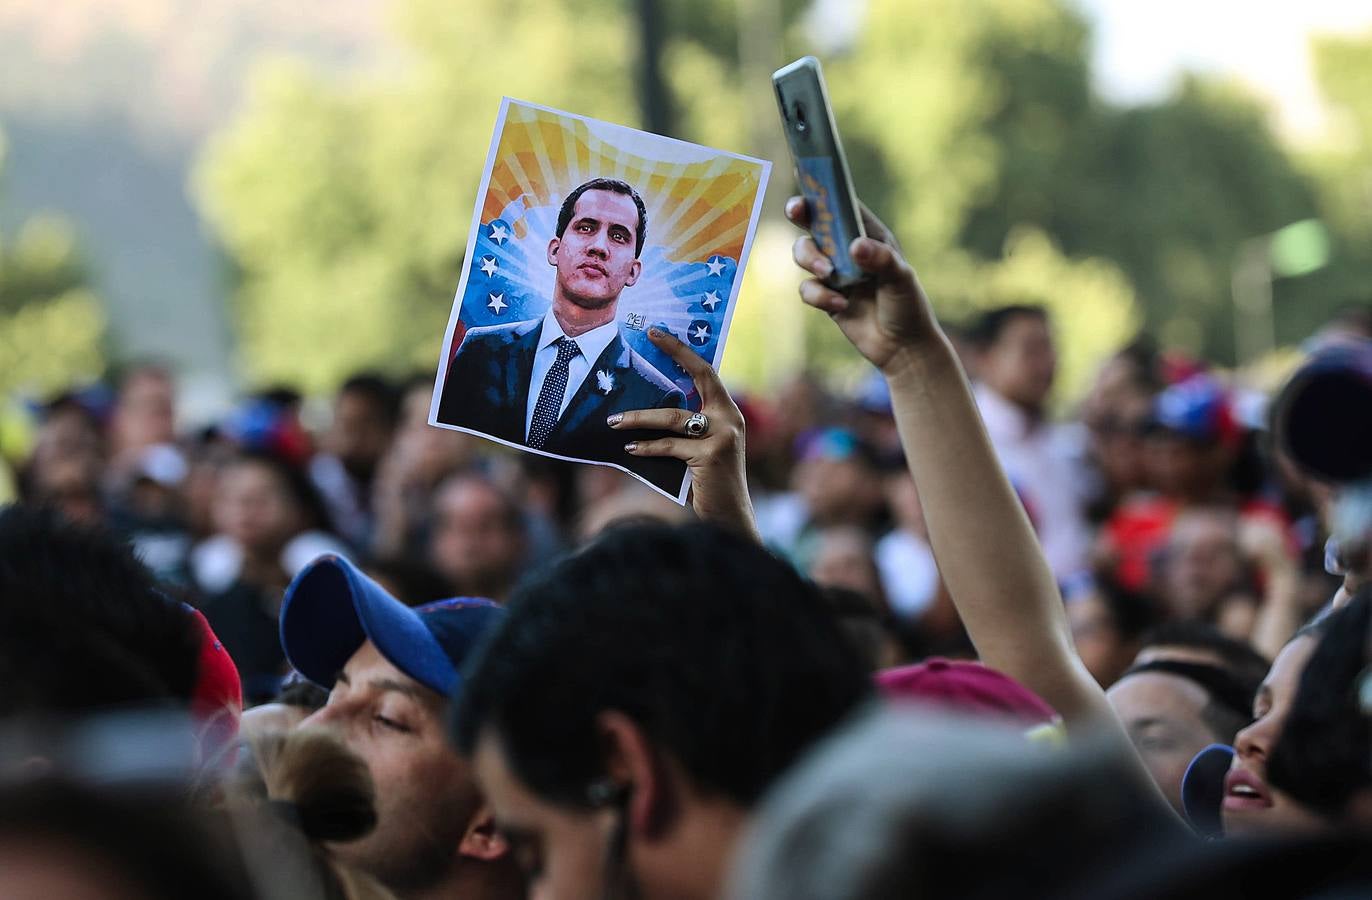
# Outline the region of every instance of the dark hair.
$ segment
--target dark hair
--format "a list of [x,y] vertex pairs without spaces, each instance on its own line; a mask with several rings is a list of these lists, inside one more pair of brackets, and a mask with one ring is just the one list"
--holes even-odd
[[1208,698],[1199,716],[1210,730],[1214,739],[1221,743],[1232,744],[1238,732],[1253,720],[1252,711],[1255,692],[1252,686],[1242,683],[1226,668],[1212,664],[1169,659],[1155,659],[1132,667],[1122,674],[1120,681],[1134,675],[1153,673],[1169,675],[1191,682],[1203,690]]
[[965,331],[966,340],[976,349],[984,351],[995,345],[1011,322],[1017,318],[1032,318],[1047,323],[1048,313],[1043,306],[1026,304],[1016,304],[999,307],[985,312],[972,323]]
[[749,806],[808,747],[868,696],[872,688],[862,659],[842,633],[815,587],[763,548],[710,525],[643,525],[611,528],[579,552],[563,558],[518,587],[508,606],[509,614],[471,662],[453,721],[457,745],[469,755],[482,734],[495,735],[514,773],[534,791],[554,803],[575,808],[588,807],[587,787],[603,774],[602,750],[596,727],[597,714],[613,709],[629,717],[702,788]]
[[1249,644],[1224,634],[1211,624],[1193,620],[1167,622],[1145,632],[1141,643],[1143,649],[1162,646],[1184,647],[1213,652],[1222,661],[1223,665],[1249,692],[1250,697],[1254,696],[1270,668],[1270,662]]
[[0,785],[0,843],[18,838],[27,846],[37,843],[56,848],[68,848],[106,863],[137,896],[160,900],[196,897],[205,900],[245,900],[255,895],[229,836],[209,815],[195,815],[178,792],[133,788],[99,788],[47,776],[39,780]]
[[274,453],[263,449],[248,449],[240,451],[226,463],[225,468],[241,465],[257,465],[270,470],[280,480],[290,499],[299,509],[302,515],[302,530],[319,530],[331,533],[337,533],[323,497],[305,470],[290,463]]
[[646,237],[646,226],[647,216],[645,203],[634,188],[624,181],[606,178],[595,178],[576,187],[564,200],[559,211],[555,233],[558,238],[562,237],[574,213],[575,205],[583,193],[590,190],[598,190],[607,191],[631,197],[637,208],[639,219],[636,231],[635,257],[640,256]]
[[348,394],[356,394],[371,404],[389,427],[393,426],[399,419],[401,404],[401,394],[394,384],[379,373],[371,372],[361,372],[351,376],[339,388],[339,395]]
[[72,524],[52,509],[15,505],[0,508],[0,686],[0,716],[90,710],[109,706],[169,701],[187,705],[195,689],[199,656],[199,634],[188,611],[159,593],[149,570],[135,556],[129,545],[104,528]]
[[1372,588],[1363,588],[1348,605],[1320,622],[1321,640],[1302,673],[1300,684],[1267,767],[1270,781],[1306,805],[1332,817],[1341,814],[1355,793],[1372,787],[1372,719],[1359,705],[1360,682],[1369,670],[1368,648],[1372,627]]

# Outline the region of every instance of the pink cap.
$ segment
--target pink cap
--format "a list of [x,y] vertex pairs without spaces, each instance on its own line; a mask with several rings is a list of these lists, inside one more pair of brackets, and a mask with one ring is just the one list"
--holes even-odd
[[1001,718],[1030,727],[1056,722],[1056,711],[1037,695],[1006,675],[975,662],[931,658],[922,663],[883,670],[875,675],[876,685],[881,695],[889,701],[918,703],[972,716]]

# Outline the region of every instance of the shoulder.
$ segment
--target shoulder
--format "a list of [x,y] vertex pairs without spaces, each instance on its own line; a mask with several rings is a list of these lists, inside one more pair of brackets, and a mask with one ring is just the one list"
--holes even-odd
[[494,348],[511,344],[533,332],[540,326],[542,319],[535,319],[507,324],[474,327],[467,331],[459,348],[459,353],[473,347]]

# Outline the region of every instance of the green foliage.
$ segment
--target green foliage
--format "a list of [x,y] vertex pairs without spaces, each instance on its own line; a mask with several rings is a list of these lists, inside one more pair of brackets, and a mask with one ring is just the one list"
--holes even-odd
[[[1222,361],[1232,357],[1231,267],[1242,242],[1314,215],[1329,225],[1334,265],[1313,275],[1277,281],[1279,336],[1298,339],[1347,297],[1349,286],[1371,266],[1372,98],[1368,43],[1326,42],[1316,48],[1325,90],[1343,108],[1354,151],[1295,164],[1270,131],[1263,109],[1232,86],[1191,77],[1165,102],[1135,108],[1111,108],[1090,91],[1089,26],[1068,0],[870,0],[854,46],[823,61],[859,191],[896,230],[945,316],[956,319],[990,303],[1034,299],[1052,308],[1063,341],[1065,394],[1081,384],[1093,363],[1142,325]],[[636,4],[630,0],[576,0],[566,3],[410,0],[400,5],[396,25],[412,55],[396,69],[341,83],[281,63],[263,67],[243,117],[213,142],[198,168],[197,193],[238,274],[236,314],[247,371],[256,380],[292,379],[313,392],[330,388],[354,368],[432,368],[459,271],[470,213],[498,99],[503,94],[633,125],[639,124]],[[774,159],[774,200],[790,190],[790,167],[780,146],[765,69],[812,50],[804,1],[661,0],[666,37],[659,63],[672,98],[675,136]],[[828,322],[799,304],[787,246],[792,234],[771,206],[749,266],[726,360],[725,374],[756,387],[774,381],[801,364],[841,371],[854,357]]]
[[[0,233],[0,398],[23,392],[40,396],[100,374],[104,367],[102,344],[105,320],[100,302],[87,287],[87,275],[79,259],[74,236],[67,222],[55,216],[38,216],[22,224],[13,240]],[[3,139],[0,135],[0,172],[4,161]]]

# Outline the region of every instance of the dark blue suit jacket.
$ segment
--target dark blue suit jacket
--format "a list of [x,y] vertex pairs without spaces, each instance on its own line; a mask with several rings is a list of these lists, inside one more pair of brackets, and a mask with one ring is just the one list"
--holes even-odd
[[[645,458],[630,456],[623,448],[627,442],[662,437],[662,432],[612,430],[605,421],[610,414],[638,409],[686,407],[684,393],[616,335],[592,366],[541,449],[558,455],[618,464],[646,478],[675,496],[687,468],[683,462],[669,458]],[[528,395],[542,319],[469,329],[451,364],[439,403],[438,422],[466,428],[516,444],[524,444]],[[608,385],[601,375],[609,375]]]

